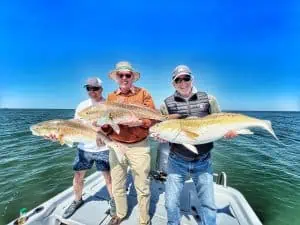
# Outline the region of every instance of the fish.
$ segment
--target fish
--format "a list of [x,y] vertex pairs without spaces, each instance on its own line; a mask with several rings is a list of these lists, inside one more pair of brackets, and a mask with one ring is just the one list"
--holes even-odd
[[108,148],[114,150],[119,161],[122,161],[126,152],[129,148],[125,145],[121,143],[112,140],[103,133],[96,131],[94,127],[89,124],[77,119],[65,120],[58,119],[51,120],[40,122],[29,127],[33,135],[37,136],[48,137],[51,135],[55,135],[61,145],[65,144],[71,148],[75,143],[82,143],[89,144],[93,143],[97,144],[97,140],[98,138],[102,140]]
[[167,141],[173,143],[182,144],[186,147],[191,151],[197,154],[199,153],[194,145],[204,144],[218,140],[224,137],[225,134],[230,131],[236,131],[237,134],[254,134],[249,128],[256,127],[261,128],[267,131],[277,140],[278,139],[274,131],[273,131],[271,122],[268,120],[262,120],[252,117],[241,114],[235,113],[215,113],[204,117],[200,118],[172,119],[161,122],[154,125],[150,127],[149,132],[150,136],[159,138]]
[[120,132],[120,128],[118,124],[122,124],[122,122],[141,119],[149,119],[158,121],[162,121],[173,118],[177,118],[177,114],[175,115],[164,115],[160,113],[160,111],[141,105],[132,104],[116,103],[111,103],[106,102],[88,107],[78,112],[78,115],[80,118],[90,122],[94,122],[96,121],[98,125],[108,124],[112,127],[115,132],[119,134]]

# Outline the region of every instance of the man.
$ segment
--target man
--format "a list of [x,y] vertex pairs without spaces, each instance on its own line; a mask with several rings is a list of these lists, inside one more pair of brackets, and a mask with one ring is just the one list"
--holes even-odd
[[[123,219],[127,214],[128,206],[127,207],[126,184],[127,170],[129,165],[133,175],[135,187],[137,192],[140,215],[139,222],[141,225],[150,224],[149,208],[150,198],[150,181],[148,177],[150,168],[150,148],[147,139],[149,127],[152,125],[152,121],[148,119],[124,121],[120,126],[120,133],[118,134],[113,131],[110,127],[104,126],[103,129],[108,135],[112,139],[127,145],[130,149],[125,154],[125,159],[120,162],[118,161],[114,151],[110,151],[110,163],[111,169],[113,194],[116,205],[116,216],[113,216],[109,224],[114,225],[120,224]],[[153,109],[155,108],[153,100],[150,94],[144,89],[135,86],[132,84],[140,78],[140,73],[136,72],[128,62],[119,62],[109,76],[112,79],[119,85],[118,89],[110,94],[107,99],[107,102],[118,102],[132,104],[139,104]]]
[[[211,156],[210,152],[213,147],[213,143],[209,143],[195,146],[197,148],[198,154],[196,154],[187,149],[183,145],[172,143],[170,143],[170,152],[168,162],[168,174],[166,184],[165,203],[168,219],[168,225],[180,225],[180,195],[184,186],[185,178],[190,175],[195,184],[200,203],[200,209],[201,225],[216,225],[216,207],[214,202],[213,179]],[[193,78],[191,70],[186,65],[179,65],[174,70],[172,74],[172,83],[176,91],[173,95],[165,99],[164,103],[161,108],[161,111],[165,114],[180,114],[183,118],[191,116],[202,117],[212,113],[220,112],[219,106],[215,98],[206,94],[205,92],[198,92],[193,85]],[[236,136],[236,132],[230,132],[225,136],[229,138]]]
[[[88,144],[78,143],[78,149],[77,154],[74,161],[73,168],[74,172],[73,185],[75,199],[65,211],[62,218],[68,218],[74,214],[75,212],[84,202],[82,199],[82,194],[84,183],[84,177],[88,169],[91,169],[94,163],[94,161],[96,165],[97,171],[102,171],[102,174],[105,180],[107,189],[111,198],[110,205],[110,214],[115,216],[115,205],[114,201],[112,197],[112,188],[110,172],[109,159],[109,153],[108,149],[105,145],[99,146],[93,143]],[[86,88],[89,98],[78,105],[75,112],[75,119],[79,119],[78,112],[89,106],[94,105],[100,104],[105,101],[102,95],[103,88],[102,86],[102,82],[99,78],[95,77],[89,78],[84,86]],[[56,136],[49,137],[53,140],[57,140]]]

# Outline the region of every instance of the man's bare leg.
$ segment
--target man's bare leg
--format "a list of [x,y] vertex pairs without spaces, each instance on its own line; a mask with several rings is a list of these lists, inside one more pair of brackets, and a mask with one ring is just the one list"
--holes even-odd
[[84,171],[77,171],[74,173],[73,184],[73,188],[75,197],[75,201],[77,201],[81,200],[82,196],[83,189],[84,183],[84,177],[86,173],[86,170],[82,170]]

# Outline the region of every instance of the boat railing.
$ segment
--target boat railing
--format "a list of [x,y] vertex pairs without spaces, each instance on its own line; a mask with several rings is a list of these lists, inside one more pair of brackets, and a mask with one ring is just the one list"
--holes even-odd
[[217,184],[221,185],[226,188],[227,186],[227,176],[225,172],[220,172],[222,173],[214,173],[213,175],[215,178],[216,185]]

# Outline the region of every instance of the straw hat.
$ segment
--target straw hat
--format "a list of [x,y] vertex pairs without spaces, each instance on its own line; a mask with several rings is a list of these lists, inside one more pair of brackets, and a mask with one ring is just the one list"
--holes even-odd
[[120,72],[124,72],[122,71],[129,72],[129,71],[133,74],[134,78],[134,82],[138,80],[140,77],[140,73],[134,70],[132,66],[129,62],[125,61],[122,61],[117,63],[114,70],[109,73],[109,77],[114,80],[116,81],[117,79],[117,73]]

